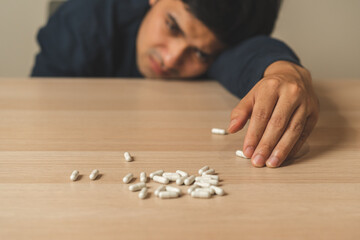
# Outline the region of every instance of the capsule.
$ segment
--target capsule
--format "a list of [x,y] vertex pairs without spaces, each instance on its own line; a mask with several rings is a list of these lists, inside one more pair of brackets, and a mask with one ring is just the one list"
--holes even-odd
[[179,188],[170,186],[166,186],[166,191],[173,192],[177,192],[180,196],[181,194],[181,190]]
[[70,178],[71,181],[76,181],[79,175],[79,171],[78,170],[74,170],[71,175]]
[[196,188],[195,191],[206,191],[210,193],[211,195],[215,194],[215,190],[210,187],[206,188]]
[[164,184],[168,184],[169,183],[169,179],[161,176],[155,175],[153,178],[154,181],[157,182]]
[[184,177],[181,177],[176,180],[176,184],[179,185],[180,185],[184,184],[184,180],[188,177],[186,176],[182,176]]
[[127,184],[128,183],[133,179],[133,175],[134,174],[130,173],[128,174],[123,178],[123,182]]
[[212,179],[196,179],[195,181],[197,182],[208,183],[212,185],[218,185],[219,181],[218,183],[218,180]]
[[162,199],[177,198],[179,197],[179,194],[177,192],[169,191],[163,191],[159,193],[158,197]]
[[128,162],[129,162],[133,161],[133,157],[131,156],[129,152],[125,152],[124,155],[125,160]]
[[209,183],[200,182],[196,182],[193,184],[203,188],[207,188],[211,186],[211,184]]
[[166,186],[162,185],[160,186],[156,189],[154,193],[156,197],[157,196],[158,196],[160,192],[165,191],[166,190]]
[[99,174],[99,170],[95,169],[96,170],[93,170],[89,176],[90,180],[95,180]]
[[145,199],[147,196],[148,192],[147,187],[143,187],[145,188],[142,188],[138,196],[140,199]]
[[137,183],[129,186],[129,190],[135,192],[133,191],[138,191],[147,186],[146,185],[146,184],[142,182],[138,183]]
[[192,191],[191,193],[191,197],[196,198],[210,198],[211,196],[211,194],[207,191]]
[[242,152],[244,151],[238,150],[236,152],[236,156],[238,156],[242,158],[249,159],[251,158],[246,157],[244,153]]
[[221,196],[225,194],[224,190],[222,188],[214,186],[210,186],[210,188],[214,189],[214,190],[216,194]]
[[215,173],[215,170],[214,169],[210,169],[205,171],[201,174],[204,175],[211,175]]
[[177,170],[176,173],[180,175],[182,177],[188,177],[189,175],[189,174],[181,170]]
[[198,172],[200,175],[205,171],[209,169],[209,166],[205,166],[201,168],[201,170],[200,168]]
[[208,179],[219,180],[219,176],[217,175],[209,175],[205,174],[200,177],[196,177],[200,179],[200,178],[203,179]]
[[140,175],[140,181],[146,183],[147,181],[147,177],[145,172],[141,172]]
[[155,175],[156,177],[156,175],[160,176],[165,172],[162,170],[158,170],[152,173],[150,173],[150,177],[152,180]]
[[186,185],[190,185],[195,181],[195,177],[196,176],[192,175],[190,176],[184,180],[184,184]]
[[213,127],[211,131],[213,135],[214,134],[221,135],[226,135],[227,133],[225,129],[214,128]]
[[190,193],[191,195],[191,192],[200,187],[196,185],[192,185],[194,186],[189,187],[187,191],[189,195]]
[[172,173],[166,172],[162,174],[162,176],[169,179],[169,181],[176,181],[179,177],[180,179],[180,175],[176,173]]

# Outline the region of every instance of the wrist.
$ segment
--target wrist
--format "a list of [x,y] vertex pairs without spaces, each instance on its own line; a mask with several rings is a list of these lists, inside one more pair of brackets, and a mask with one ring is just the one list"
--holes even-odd
[[311,80],[311,76],[310,72],[306,69],[294,63],[287,61],[276,61],[268,66],[265,71],[264,73],[264,77],[268,77],[268,76],[281,74],[282,75],[284,74],[289,75],[289,74],[303,80],[307,79]]

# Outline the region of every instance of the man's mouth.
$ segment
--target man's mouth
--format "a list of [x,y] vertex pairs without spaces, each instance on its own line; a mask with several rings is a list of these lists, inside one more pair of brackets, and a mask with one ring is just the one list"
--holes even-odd
[[162,76],[167,76],[169,73],[168,72],[163,70],[160,64],[150,55],[149,58],[150,65],[152,70],[157,74],[155,75]]

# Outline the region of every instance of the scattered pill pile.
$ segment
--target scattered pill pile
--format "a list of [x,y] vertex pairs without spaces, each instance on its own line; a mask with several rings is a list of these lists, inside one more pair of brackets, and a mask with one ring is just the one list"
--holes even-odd
[[[149,178],[155,182],[163,184],[154,191],[154,195],[162,199],[178,198],[182,195],[181,188],[166,185],[174,181],[178,186],[184,185],[189,186],[187,193],[194,198],[211,198],[212,195],[218,195],[223,196],[225,193],[223,189],[218,186],[220,180],[218,175],[215,175],[215,170],[208,167],[207,165],[198,170],[199,176],[191,175],[181,170],[177,170],[176,172],[165,172],[162,170],[158,170],[149,174]],[[145,199],[148,195],[148,188],[146,184],[148,182],[148,178],[145,172],[140,172],[140,181],[141,182],[129,185],[129,190],[134,192],[139,191],[139,199]],[[211,130],[212,134],[224,135],[228,134],[225,129],[214,128]],[[123,182],[128,185],[134,178],[134,174],[130,173],[123,177]],[[94,169],[89,176],[89,180],[95,180],[99,175],[99,169]],[[79,170],[74,170],[70,177],[70,181],[76,181],[79,176]],[[125,161],[130,162],[134,161],[134,159],[129,152],[125,152],[124,155]],[[248,159],[241,150],[236,150],[236,156]]]
[[[164,170],[158,170],[149,174],[150,178],[155,182],[163,184],[154,191],[154,195],[161,199],[166,199],[177,198],[181,196],[182,192],[180,188],[168,185],[166,185],[170,183],[175,181],[178,186],[183,185],[190,186],[187,191],[190,196],[194,198],[211,198],[211,196],[216,194],[221,196],[225,194],[224,190],[222,188],[218,187],[219,183],[219,176],[215,175],[215,170],[211,169],[207,166],[205,166],[198,171],[199,176],[191,175],[181,170],[177,170],[176,172],[164,172]],[[141,199],[146,199],[148,192],[148,188],[146,184],[147,180],[145,172],[140,172],[140,183],[131,184],[129,187],[129,190],[135,192],[140,190],[139,197]],[[133,174],[129,173],[123,178],[123,182],[127,184],[133,179]]]

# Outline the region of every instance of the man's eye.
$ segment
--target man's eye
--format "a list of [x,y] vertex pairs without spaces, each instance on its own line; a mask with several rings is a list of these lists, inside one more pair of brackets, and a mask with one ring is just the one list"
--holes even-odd
[[173,23],[169,21],[166,21],[166,24],[171,33],[175,34],[179,33],[179,29],[178,26]]
[[209,60],[209,56],[206,54],[198,50],[195,50],[195,54],[198,59],[203,62],[207,62]]

